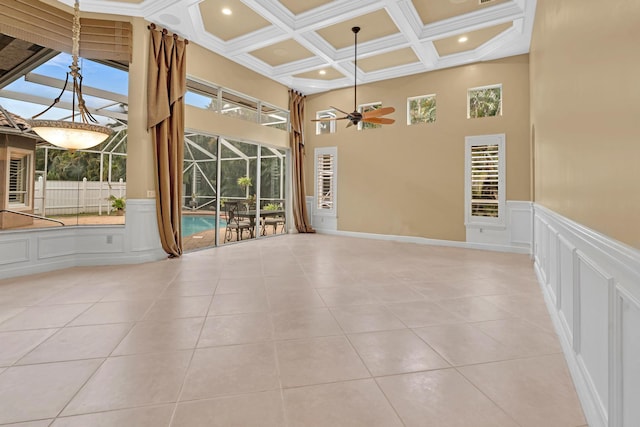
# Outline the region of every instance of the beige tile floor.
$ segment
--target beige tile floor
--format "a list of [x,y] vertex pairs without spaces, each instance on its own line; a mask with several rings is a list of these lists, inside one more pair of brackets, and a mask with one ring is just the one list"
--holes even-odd
[[578,427],[586,424],[528,256],[318,235],[285,235],[187,254],[181,258],[139,265],[75,268],[0,281],[0,425],[41,426],[185,426],[334,427],[338,426],[523,427]]

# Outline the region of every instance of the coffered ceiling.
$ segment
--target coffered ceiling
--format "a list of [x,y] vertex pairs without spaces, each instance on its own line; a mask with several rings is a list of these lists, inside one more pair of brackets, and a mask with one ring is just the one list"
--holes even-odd
[[[354,51],[352,27],[359,25],[357,74],[358,84],[366,83],[470,63],[528,53],[535,10],[535,0],[194,0],[80,0],[81,11],[141,16],[225,57],[305,94],[315,93],[352,85],[354,81]],[[71,6],[74,0],[54,0]]]

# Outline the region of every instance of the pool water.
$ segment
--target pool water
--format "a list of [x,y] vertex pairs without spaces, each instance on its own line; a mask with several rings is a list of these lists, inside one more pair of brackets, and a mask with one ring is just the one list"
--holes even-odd
[[[215,227],[215,215],[183,215],[181,218],[182,236],[188,236],[200,233],[209,230],[213,230]],[[222,228],[226,226],[226,221],[220,218],[219,227]]]

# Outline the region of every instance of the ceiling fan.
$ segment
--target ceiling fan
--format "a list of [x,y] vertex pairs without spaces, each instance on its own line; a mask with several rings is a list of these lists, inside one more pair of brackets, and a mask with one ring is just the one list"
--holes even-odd
[[392,124],[396,121],[390,118],[382,117],[395,111],[395,108],[391,107],[384,107],[362,113],[359,112],[357,108],[357,35],[361,28],[356,26],[352,28],[355,42],[354,45],[355,52],[354,67],[354,110],[352,113],[348,113],[338,108],[331,106],[331,108],[346,115],[343,117],[329,117],[310,120],[314,122],[341,120],[349,120],[347,127],[354,125],[356,125],[361,122],[379,124]]

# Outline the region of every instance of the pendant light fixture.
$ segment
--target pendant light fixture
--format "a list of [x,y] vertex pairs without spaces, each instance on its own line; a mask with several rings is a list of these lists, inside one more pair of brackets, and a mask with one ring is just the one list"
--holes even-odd
[[[31,129],[46,141],[54,145],[74,151],[78,149],[86,149],[99,144],[108,138],[113,133],[112,129],[98,124],[97,120],[90,114],[86,107],[82,94],[82,77],[78,63],[80,31],[79,0],[75,0],[73,20],[72,63],[69,67],[62,92],[47,109],[36,115],[29,122]],[[34,120],[48,111],[59,102],[66,89],[69,79],[70,75],[73,83],[72,113],[71,121],[57,120]],[[80,118],[76,121],[76,113]]]

